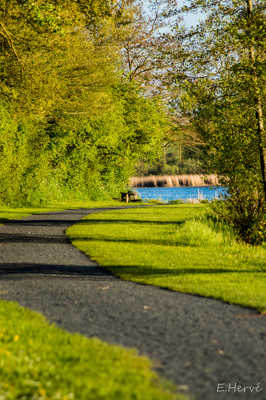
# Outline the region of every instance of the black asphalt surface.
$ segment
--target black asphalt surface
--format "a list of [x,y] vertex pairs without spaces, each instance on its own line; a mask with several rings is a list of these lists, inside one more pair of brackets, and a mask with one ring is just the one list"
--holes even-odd
[[135,348],[141,353],[155,360],[158,373],[181,386],[180,389],[199,400],[250,399],[266,400],[266,316],[261,316],[255,311],[213,300],[119,280],[111,275],[70,244],[64,233],[66,228],[89,213],[101,210],[69,210],[69,211],[37,215],[29,217],[23,220],[11,221],[0,227],[0,298],[19,302],[23,306],[42,312],[50,321],[71,332],[79,332],[89,337],[97,337],[108,342]]

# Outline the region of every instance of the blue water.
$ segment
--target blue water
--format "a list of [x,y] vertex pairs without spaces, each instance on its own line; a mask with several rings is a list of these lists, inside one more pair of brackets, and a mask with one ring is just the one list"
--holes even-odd
[[203,200],[212,200],[221,196],[226,193],[226,189],[222,187],[206,186],[208,187],[155,187],[133,188],[139,195],[143,200],[149,200],[153,199],[165,201],[165,202],[179,199],[182,200],[198,199]]

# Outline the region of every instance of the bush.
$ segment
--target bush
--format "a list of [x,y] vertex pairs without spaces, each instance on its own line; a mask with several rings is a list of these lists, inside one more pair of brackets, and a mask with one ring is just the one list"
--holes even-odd
[[231,193],[231,196],[224,200],[216,201],[211,204],[211,208],[213,212],[213,215],[216,220],[226,224],[233,229],[240,240],[252,245],[260,245],[266,238],[265,208],[263,200],[258,194],[245,191],[243,192],[239,191],[238,193],[235,192]]

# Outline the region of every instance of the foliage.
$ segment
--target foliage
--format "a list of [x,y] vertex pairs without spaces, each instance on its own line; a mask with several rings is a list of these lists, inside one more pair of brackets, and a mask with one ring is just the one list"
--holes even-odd
[[91,199],[108,198],[115,196],[124,189],[138,159],[153,159],[157,153],[167,125],[166,113],[159,100],[146,98],[138,85],[122,77],[119,37],[124,35],[122,20],[125,16],[122,5],[117,2],[91,2],[62,0],[58,2],[52,1],[13,0],[9,2],[0,1],[0,15],[2,19],[0,35],[2,50],[0,57],[0,102],[1,124],[0,157],[1,203],[15,205],[30,204],[35,205],[44,204],[53,199],[64,199],[78,196]]
[[122,50],[124,74],[130,78],[139,81],[145,89],[148,96],[160,94],[168,109],[168,117],[171,122],[163,140],[163,151],[159,158],[151,164],[140,161],[137,168],[137,175],[148,175],[153,174],[157,175],[170,174],[194,173],[198,174],[202,172],[207,173],[213,172],[203,164],[201,155],[204,151],[203,144],[194,128],[187,118],[184,119],[178,109],[176,99],[180,94],[180,87],[176,83],[175,68],[177,59],[180,64],[184,58],[179,38],[171,31],[171,27],[176,21],[176,11],[180,3],[175,0],[165,0],[161,1],[153,0],[139,1],[129,1],[136,11],[128,22],[128,33],[122,40]]
[[263,88],[263,72],[264,60],[263,55],[265,24],[263,20],[263,6],[259,2],[254,5],[252,1],[240,0],[242,1],[226,0],[221,2],[213,1],[194,0],[186,3],[180,12],[202,12],[202,22],[186,31],[176,28],[185,54],[185,62],[176,65],[176,77],[180,75],[180,68],[183,67],[183,72],[186,79],[182,79],[180,86],[183,90],[178,102],[180,108],[192,120],[195,127],[206,146],[206,152],[209,164],[221,178],[221,182],[229,188],[229,197],[219,209],[218,215],[233,226],[241,239],[252,244],[259,244],[263,239],[265,204],[265,134],[263,125],[262,106],[265,95]]
[[236,232],[239,238],[251,244],[256,245],[260,244],[266,240],[266,223],[263,205],[259,206],[256,198],[255,198],[244,188],[239,193],[233,192],[231,196],[224,201],[218,201],[211,204],[212,211],[217,219],[224,222]]
[[[228,80],[226,80],[226,88],[222,81],[216,91],[224,91],[222,98],[218,98],[213,89],[211,96],[209,84],[204,85],[200,83],[200,93],[195,91],[195,84],[193,89],[197,97],[197,110],[194,114],[197,128],[208,144],[208,160],[222,178],[221,182],[228,187],[229,198],[223,204],[224,213],[219,211],[218,215],[235,227],[241,239],[254,244],[260,243],[262,239],[264,212],[265,205],[260,166],[260,157],[258,149],[258,141],[256,137],[256,121],[254,113],[250,108],[250,104],[246,100],[246,95],[242,93],[230,81],[230,90],[228,86]],[[231,99],[237,94],[237,102]]]
[[164,47],[176,49],[177,45],[175,40],[166,34],[173,15],[174,10],[177,5],[177,0],[147,0],[143,1],[139,0],[127,0],[123,2],[128,11],[126,24],[124,34],[121,38],[121,47],[124,75],[131,80],[137,80],[146,88],[149,95],[153,93],[163,93],[163,77],[168,66],[168,60],[162,57],[162,51]]
[[204,152],[201,148],[193,146],[190,144],[184,144],[178,139],[173,143],[168,139],[163,142],[163,150],[157,159],[152,162],[146,163],[140,161],[137,166],[136,172],[137,176],[162,175],[171,175],[194,174],[208,174],[212,172],[212,168],[207,166],[204,157]]
[[123,279],[164,287],[181,292],[197,294],[202,296],[211,297],[231,303],[254,308],[262,311],[266,311],[266,282],[265,245],[256,247],[236,242],[230,229],[218,225],[207,219],[205,213],[210,213],[207,205],[178,204],[135,209],[110,211],[89,216],[84,219],[82,224],[76,224],[68,229],[67,233],[74,245],[92,257],[102,266],[109,269],[113,273]]

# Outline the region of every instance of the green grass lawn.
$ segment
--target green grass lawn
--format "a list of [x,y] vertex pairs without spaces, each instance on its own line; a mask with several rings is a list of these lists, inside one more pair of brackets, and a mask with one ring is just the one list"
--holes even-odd
[[[177,388],[158,377],[152,369],[153,365],[148,358],[139,356],[136,351],[117,346],[110,345],[97,339],[88,339],[80,335],[68,333],[51,324],[41,315],[24,308],[13,302],[0,301],[0,400],[147,400],[183,400],[188,398],[177,393]],[[120,206],[126,204],[114,201],[104,202],[73,201],[71,202],[57,203],[45,208],[22,208],[18,209],[0,208],[0,221],[4,222],[8,219],[21,218],[28,215],[44,212],[60,211],[69,208],[95,208]]]
[[182,400],[186,398],[176,394],[175,388],[170,384],[159,379],[157,375],[151,370],[152,364],[146,357],[140,357],[135,350],[130,350],[117,346],[112,346],[97,339],[88,339],[78,334],[70,334],[49,323],[43,316],[19,306],[15,303],[0,301],[0,400],[147,400]]
[[200,218],[206,211],[206,205],[201,205],[179,204],[181,205],[161,206],[146,208],[109,211],[88,216],[81,222],[69,228],[67,232],[74,245],[89,255],[101,265],[123,279],[159,286],[182,292],[196,294],[203,296],[216,298],[228,302],[254,308],[261,312],[266,312],[266,246],[254,247],[238,243],[228,234],[214,231]]

